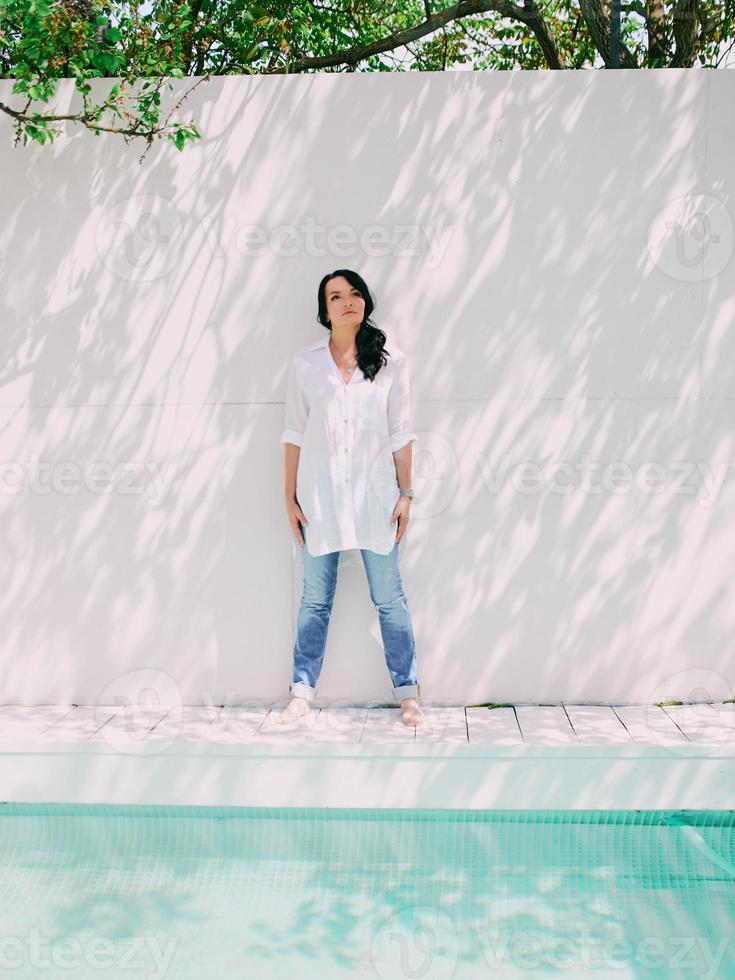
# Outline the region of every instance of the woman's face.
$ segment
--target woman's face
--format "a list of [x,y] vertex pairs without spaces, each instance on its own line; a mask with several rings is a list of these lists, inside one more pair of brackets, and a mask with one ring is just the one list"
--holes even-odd
[[327,315],[333,330],[336,327],[353,326],[356,333],[363,320],[365,313],[365,302],[359,290],[351,285],[345,277],[337,276],[328,281],[325,288]]

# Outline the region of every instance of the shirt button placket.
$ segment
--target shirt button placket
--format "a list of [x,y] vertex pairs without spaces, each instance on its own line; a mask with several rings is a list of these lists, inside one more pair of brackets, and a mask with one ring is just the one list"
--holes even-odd
[[[343,455],[345,466],[345,506],[346,511],[345,518],[348,525],[351,537],[356,535],[356,529],[354,509],[354,501],[352,497],[351,474],[351,461],[349,449],[347,442],[349,438],[348,431],[349,430],[345,429],[345,444],[343,448]],[[343,394],[343,418],[345,424],[349,419],[348,404],[349,388],[345,387]]]
[[[346,444],[348,439],[347,430],[344,430],[345,434],[344,440],[345,444],[343,448],[345,468],[345,484],[349,484],[350,480],[349,450]],[[344,389],[343,396],[343,406],[342,410],[343,414],[343,422],[348,423],[347,404],[347,388]]]
[[[346,424],[348,423],[348,418],[345,416],[342,421]],[[348,450],[346,446],[344,449],[344,453],[348,455]],[[345,431],[345,441],[347,438],[347,430],[343,430]],[[348,483],[349,481],[348,477],[346,477],[344,482]],[[346,405],[343,409],[343,412],[346,412]]]

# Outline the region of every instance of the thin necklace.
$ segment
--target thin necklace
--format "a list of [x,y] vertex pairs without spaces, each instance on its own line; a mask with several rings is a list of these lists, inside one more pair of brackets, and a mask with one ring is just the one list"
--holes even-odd
[[[356,359],[351,362],[350,366],[346,366],[347,373],[350,374],[354,371],[357,362]],[[341,354],[339,356],[341,362],[345,363],[343,358]],[[330,340],[330,350],[331,348],[331,338]]]

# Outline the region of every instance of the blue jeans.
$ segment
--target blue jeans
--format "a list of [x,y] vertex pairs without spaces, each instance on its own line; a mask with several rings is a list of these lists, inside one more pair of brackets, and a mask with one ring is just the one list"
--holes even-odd
[[[390,554],[384,555],[365,549],[360,550],[366,571],[371,598],[378,612],[386,663],[393,685],[394,698],[398,701],[418,696],[419,690],[416,675],[416,656],[413,630],[398,566],[398,543]],[[337,579],[339,551],[312,557],[304,544],[301,549],[304,561],[304,586],[297,622],[297,633],[294,651],[292,695],[310,700],[314,698],[325,652],[327,633]]]

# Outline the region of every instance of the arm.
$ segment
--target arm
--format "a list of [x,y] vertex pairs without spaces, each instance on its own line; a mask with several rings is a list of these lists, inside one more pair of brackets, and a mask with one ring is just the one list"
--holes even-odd
[[286,503],[296,500],[296,479],[300,454],[300,447],[290,443],[284,445],[284,459],[285,481],[284,492]]
[[[393,453],[393,457],[395,465],[398,485],[400,489],[408,489],[412,488],[411,478],[412,468],[412,443],[409,441],[399,450]],[[411,498],[401,498],[406,499],[410,504]]]
[[299,381],[297,364],[294,356],[291,362],[288,375],[285,411],[285,426],[280,440],[285,449],[284,457],[285,479],[284,493],[287,501],[293,501],[296,497],[296,481],[300,452],[309,412],[307,399]]
[[304,545],[304,539],[300,526],[308,525],[308,521],[302,511],[296,497],[296,481],[302,443],[309,412],[308,403],[299,381],[295,357],[291,363],[288,376],[285,412],[285,427],[280,440],[284,447],[284,498],[290,526],[294,536],[299,545]]
[[388,426],[399,488],[411,488],[412,442],[417,440],[416,434],[412,431],[411,420],[410,385],[408,366],[405,356],[401,355],[397,362],[397,372],[388,394]]
[[[412,443],[417,437],[411,426],[410,386],[408,368],[405,358],[401,355],[397,363],[397,371],[388,395],[388,425],[398,485],[400,489],[411,489],[412,454]],[[402,495],[396,503],[389,523],[398,522],[396,543],[400,542],[406,530],[410,517],[411,498]]]
[[[409,441],[400,449],[393,454],[399,488],[411,489],[412,443]],[[390,523],[398,522],[398,529],[396,539],[396,544],[401,541],[409,522],[412,499],[406,496],[400,496],[395,504],[391,518]]]

